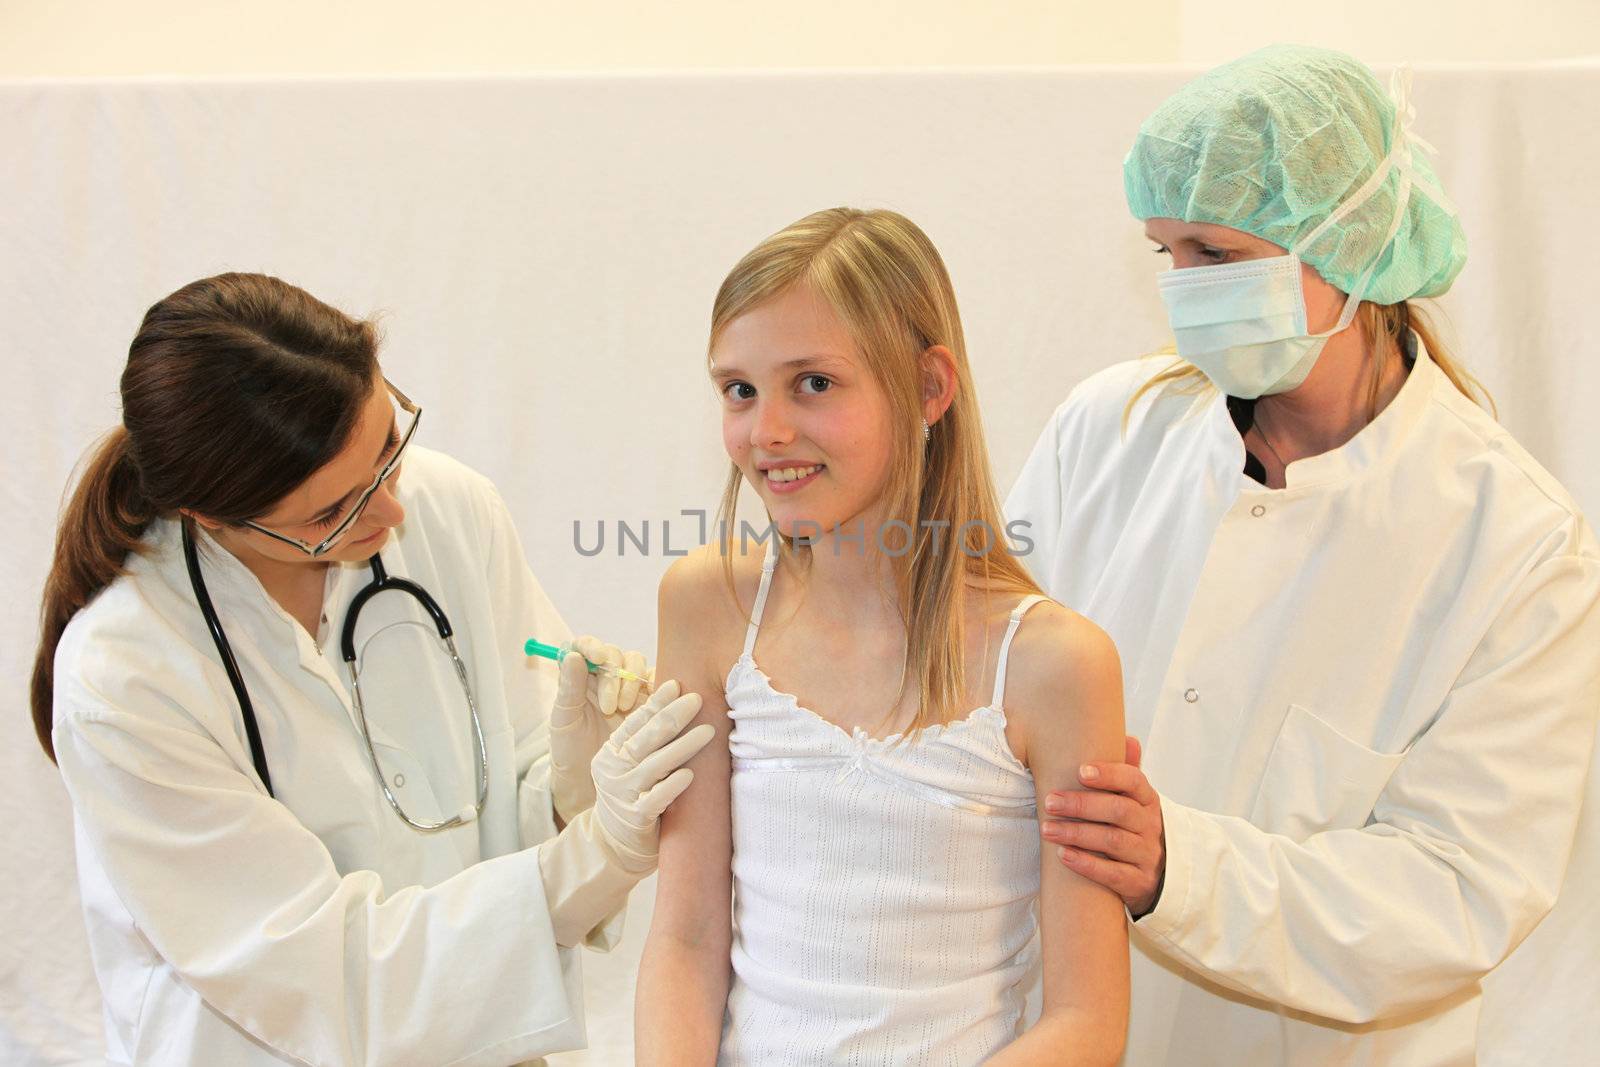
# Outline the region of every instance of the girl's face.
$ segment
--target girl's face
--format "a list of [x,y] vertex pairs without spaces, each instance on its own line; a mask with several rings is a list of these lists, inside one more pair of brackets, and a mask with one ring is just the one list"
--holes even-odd
[[[1156,253],[1170,255],[1173,268],[1178,269],[1233,263],[1285,255],[1288,250],[1262,238],[1227,226],[1156,217],[1146,220],[1145,231],[1147,238],[1156,244]],[[1344,304],[1344,294],[1328,282],[1310,265],[1301,262],[1302,288],[1306,304],[1308,333],[1318,333],[1336,325]]]
[[[801,282],[728,323],[711,350],[712,378],[721,395],[724,445],[730,457],[763,498],[774,523],[785,536],[815,536],[839,526],[854,534],[858,517],[867,523],[868,544],[875,533],[870,515],[886,484],[892,460],[891,407],[887,393],[867,368],[857,346],[831,308]],[[796,527],[803,521],[817,526]]]

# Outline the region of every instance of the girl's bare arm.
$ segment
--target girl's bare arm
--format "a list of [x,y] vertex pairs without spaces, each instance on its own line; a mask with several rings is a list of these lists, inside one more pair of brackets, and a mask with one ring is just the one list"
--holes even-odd
[[[989,1061],[993,1064],[1116,1064],[1126,1041],[1129,989],[1128,940],[1124,908],[1118,895],[1062,866],[1053,844],[1042,842],[1039,910],[1043,959],[1043,1010],[1038,1023]],[[1078,789],[1077,767],[1091,760],[1121,759],[1125,748],[1120,660],[1110,639],[1089,621],[1053,603],[1038,605],[1028,614],[1014,641],[1006,700],[1007,712],[1021,728],[1023,756],[1034,776],[1040,812],[1051,789]]]
[[636,988],[635,1059],[640,1066],[715,1063],[730,978],[731,922],[731,855],[729,730],[723,680],[714,659],[736,615],[715,552],[700,550],[674,564],[659,586],[657,680],[678,679],[684,690],[698,693],[704,702],[695,723],[709,722],[717,735],[688,765],[695,775],[693,783],[662,817],[659,868],[654,914],[645,944]]

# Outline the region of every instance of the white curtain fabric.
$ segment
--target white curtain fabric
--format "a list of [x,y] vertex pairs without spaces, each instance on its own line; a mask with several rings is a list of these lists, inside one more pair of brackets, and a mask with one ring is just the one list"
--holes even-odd
[[[118,419],[117,378],[142,311],[181,283],[227,269],[272,272],[353,313],[383,313],[385,373],[426,406],[422,438],[492,476],[513,509],[534,569],[573,627],[653,654],[655,582],[666,567],[664,523],[675,551],[700,539],[692,509],[714,509],[724,470],[714,398],[703,373],[708,310],[719,279],[758,239],[813,209],[840,204],[895,207],[920,223],[943,251],[956,285],[1002,493],[1054,405],[1088,372],[1158,346],[1167,338],[1153,277],[1161,265],[1122,202],[1120,163],[1139,120],[1193,70],[1108,68],[1049,71],[0,84],[0,430],[4,443],[0,664],[10,683],[0,704],[0,880],[0,1062],[33,1065],[95,1063],[100,1049],[98,999],[77,911],[69,811],[60,782],[33,742],[26,701],[40,591],[64,486],[87,445]],[[1600,169],[1600,61],[1524,67],[1420,68],[1416,75],[1417,130],[1440,149],[1436,168],[1463,213],[1471,261],[1442,306],[1458,353],[1492,390],[1503,421],[1593,515],[1600,514],[1600,368],[1591,336],[1594,301],[1584,221],[1596,214],[1594,176]],[[1574,1062],[1590,974],[1577,968],[1600,946],[1600,806],[1592,802],[1571,892],[1490,990],[1484,1062]],[[618,954],[589,957],[591,1050],[563,1062],[625,1063],[631,1054],[631,979],[648,915],[647,884]],[[650,527],[650,554],[618,549],[617,522]],[[589,547],[605,526],[606,551],[591,558],[574,548],[575,521]]]

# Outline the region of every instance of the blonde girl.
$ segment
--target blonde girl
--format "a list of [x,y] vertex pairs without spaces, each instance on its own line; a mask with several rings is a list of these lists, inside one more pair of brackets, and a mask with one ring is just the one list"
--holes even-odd
[[[731,461],[720,542],[674,564],[660,587],[660,670],[703,698],[701,717],[718,735],[692,763],[696,781],[663,820],[659,892],[636,995],[638,1063],[1115,1063],[1125,1039],[1128,955],[1119,898],[1041,854],[1036,805],[1051,788],[1071,788],[1081,763],[1123,756],[1120,668],[1112,643],[1091,623],[1041,596],[1004,535],[952,287],[937,250],[914,224],[894,212],[835,209],[810,215],[761,243],[734,267],[714,301],[708,370],[721,399],[723,440]],[[734,510],[743,483],[759,495],[775,536],[762,545]],[[1022,1031],[1025,985],[1043,960],[1043,1016]]]

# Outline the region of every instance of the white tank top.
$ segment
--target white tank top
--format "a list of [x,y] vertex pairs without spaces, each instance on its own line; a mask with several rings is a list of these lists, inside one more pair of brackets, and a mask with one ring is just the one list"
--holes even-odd
[[752,656],[776,558],[768,552],[742,655],[728,673],[725,690],[730,719],[734,909],[733,971],[719,1059],[721,1064],[977,1064],[1013,1039],[1019,1029],[1027,986],[1036,962],[1034,903],[1039,889],[1039,842],[1033,778],[1008,747],[1002,703],[1009,646],[1024,613],[1044,597],[1028,596],[1015,607],[1000,649],[991,703],[948,725],[929,727],[909,740],[848,733],[774,688]]

